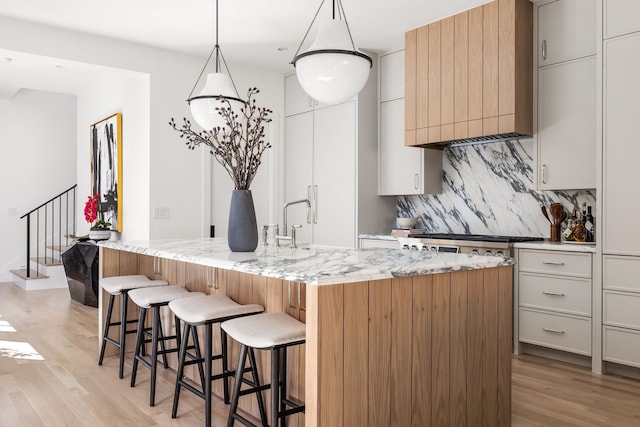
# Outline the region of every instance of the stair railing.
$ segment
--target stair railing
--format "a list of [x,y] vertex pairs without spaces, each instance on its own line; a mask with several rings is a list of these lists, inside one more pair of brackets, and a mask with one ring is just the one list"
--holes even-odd
[[[69,234],[75,234],[76,230],[76,184],[33,209],[20,217],[20,219],[26,218],[26,274],[27,278],[31,277],[31,247],[34,246],[36,253],[36,259],[40,260],[40,247],[43,245],[45,264],[49,258],[54,261],[54,245],[57,237],[58,246],[58,250],[61,250],[64,236],[65,247],[69,245]],[[35,233],[35,244],[32,240],[32,233],[31,231],[33,218],[35,221],[36,228]],[[36,277],[40,275],[39,262],[36,262]],[[43,228],[43,240],[41,243],[41,228]],[[65,226],[63,229],[63,215],[65,218]]]

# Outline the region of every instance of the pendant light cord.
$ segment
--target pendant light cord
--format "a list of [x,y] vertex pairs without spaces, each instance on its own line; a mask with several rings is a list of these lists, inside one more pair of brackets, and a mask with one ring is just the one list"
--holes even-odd
[[239,95],[236,86],[218,42],[219,38],[219,23],[218,19],[219,13],[219,0],[216,0],[215,15],[216,30],[215,31],[215,44],[208,57],[202,69],[199,74],[197,79],[188,96],[187,100],[191,99],[194,91],[203,75],[214,53],[216,54],[215,61],[215,70],[217,74],[220,70],[220,58],[230,79],[237,98],[239,99]]
[[[357,51],[353,39],[347,19],[343,7],[341,0],[333,0],[332,11],[332,16],[335,20],[336,10],[336,2],[338,6],[338,14],[340,19],[344,20],[347,30],[352,46],[354,52]],[[303,38],[298,47],[290,64],[294,65],[295,61],[299,54],[301,49],[304,42],[308,36],[313,25],[316,20],[323,5],[326,0],[322,0],[322,1],[313,18]]]

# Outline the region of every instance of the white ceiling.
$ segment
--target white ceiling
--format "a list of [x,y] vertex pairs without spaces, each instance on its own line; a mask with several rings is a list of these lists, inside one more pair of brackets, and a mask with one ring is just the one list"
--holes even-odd
[[[215,0],[111,0],[107,2],[95,0],[21,0],[0,2],[0,15],[139,43],[202,56],[204,61],[215,41]],[[290,62],[320,4],[320,0],[219,0],[219,42],[227,62],[247,64],[284,72],[294,71]],[[487,2],[483,0],[342,0],[354,41],[359,49],[382,53],[403,48],[405,31]],[[320,15],[329,18],[331,11],[331,0],[326,0]],[[37,59],[31,58],[31,73],[37,73]],[[49,58],[42,66],[50,74],[52,65]],[[0,86],[0,98],[7,91]],[[2,83],[8,83],[6,74]],[[64,68],[57,68],[63,74]]]

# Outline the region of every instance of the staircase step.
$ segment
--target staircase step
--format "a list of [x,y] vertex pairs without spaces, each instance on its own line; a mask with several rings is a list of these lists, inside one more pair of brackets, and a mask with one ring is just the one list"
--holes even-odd
[[62,265],[62,263],[60,259],[49,257],[41,257],[37,258],[32,256],[31,261],[32,261],[45,266],[55,266]]
[[41,273],[39,275],[36,270],[31,269],[29,272],[30,276],[28,278],[27,275],[27,270],[25,269],[20,269],[16,270],[11,270],[9,271],[24,280],[28,280],[45,279],[50,277]]

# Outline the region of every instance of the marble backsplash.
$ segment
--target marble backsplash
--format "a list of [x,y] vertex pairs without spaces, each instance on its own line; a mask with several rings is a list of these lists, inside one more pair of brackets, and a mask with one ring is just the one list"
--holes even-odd
[[549,224],[541,211],[541,205],[549,206],[553,202],[561,202],[569,213],[574,209],[580,209],[583,201],[592,207],[597,226],[597,213],[595,209],[595,190],[557,191],[536,191],[534,181],[534,146],[532,138],[518,141],[446,148],[443,157],[443,194],[431,195],[399,196],[397,202],[397,217],[420,217],[416,227],[425,229],[429,232],[444,233],[461,233],[549,237]]

